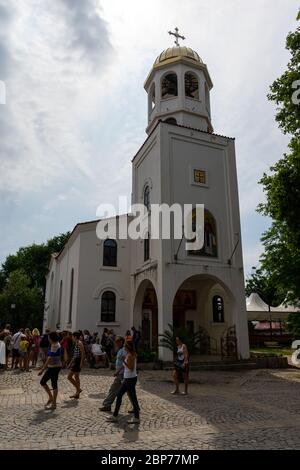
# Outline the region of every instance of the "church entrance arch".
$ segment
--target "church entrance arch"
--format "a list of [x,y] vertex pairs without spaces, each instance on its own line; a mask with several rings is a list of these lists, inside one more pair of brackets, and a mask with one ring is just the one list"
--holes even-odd
[[213,276],[200,274],[189,277],[181,284],[177,290],[173,300],[173,326],[177,329],[186,329],[191,336],[199,331],[201,339],[198,352],[201,354],[210,355],[210,354],[221,355],[222,351],[222,337],[226,335],[226,331],[234,324],[234,299],[232,294],[226,285],[221,280]]
[[134,321],[134,326],[140,330],[141,334],[141,341],[140,345],[142,350],[147,351],[157,351],[158,345],[158,306],[156,292],[154,286],[150,280],[143,280],[137,290],[135,298],[133,315]]

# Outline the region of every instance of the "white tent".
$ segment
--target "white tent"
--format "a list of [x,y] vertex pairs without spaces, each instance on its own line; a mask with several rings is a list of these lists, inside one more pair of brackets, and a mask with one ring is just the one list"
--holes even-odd
[[248,317],[248,321],[262,321],[266,320],[271,321],[286,320],[289,314],[290,313],[299,312],[300,315],[300,310],[290,305],[284,305],[284,302],[277,307],[269,307],[261,298],[258,293],[252,293],[246,300],[246,305]]

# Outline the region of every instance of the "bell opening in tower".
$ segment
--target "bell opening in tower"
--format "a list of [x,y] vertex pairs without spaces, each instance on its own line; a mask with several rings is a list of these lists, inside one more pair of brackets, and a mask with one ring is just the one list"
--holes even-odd
[[161,97],[164,99],[178,96],[178,86],[177,75],[174,73],[168,73],[167,75],[162,78],[161,87]]

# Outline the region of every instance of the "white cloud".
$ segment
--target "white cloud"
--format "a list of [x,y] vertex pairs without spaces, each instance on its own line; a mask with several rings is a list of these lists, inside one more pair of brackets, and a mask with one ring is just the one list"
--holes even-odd
[[[71,2],[65,0],[40,2],[36,0],[29,0],[24,3],[13,1],[14,13],[10,11],[5,2],[1,2],[0,17],[6,28],[5,43],[3,37],[1,44],[8,44],[4,58],[8,77],[6,81],[7,95],[7,104],[1,108],[2,113],[0,117],[1,132],[0,150],[2,171],[0,175],[0,191],[22,192],[37,191],[50,186],[55,180],[64,178],[71,174],[86,177],[91,175],[91,148],[82,130],[80,109],[88,93],[87,84],[100,83],[108,61],[111,48],[104,20],[96,13],[94,1]],[[94,111],[85,106],[86,119]]]
[[[262,190],[256,185],[263,172],[282,155],[287,143],[274,122],[274,108],[266,99],[269,85],[283,71],[288,58],[284,43],[287,32],[296,26],[297,0],[254,0],[250,3],[234,0],[186,0],[151,0],[44,0],[0,1],[0,79],[5,80],[7,91],[7,105],[0,107],[0,191],[3,203],[2,217],[3,237],[8,239],[0,249],[0,257],[32,239],[38,240],[70,228],[80,221],[94,218],[97,206],[102,202],[115,202],[119,194],[130,195],[131,187],[130,161],[145,137],[146,117],[146,95],[143,89],[143,83],[156,56],[173,41],[166,32],[177,26],[187,38],[185,43],[197,50],[208,66],[214,85],[211,97],[213,122],[216,132],[236,137],[238,171],[243,229],[247,231],[249,217],[262,197]],[[256,256],[250,254],[254,236],[253,232],[244,245],[247,263]],[[12,232],[16,217],[30,226],[30,230],[20,229],[17,234]],[[259,239],[260,223],[253,216],[251,226],[258,225],[255,240]]]

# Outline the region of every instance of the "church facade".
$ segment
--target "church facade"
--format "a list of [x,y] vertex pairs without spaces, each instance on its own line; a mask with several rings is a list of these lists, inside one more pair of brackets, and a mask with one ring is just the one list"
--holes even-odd
[[[64,249],[58,254],[53,254],[47,278],[44,325],[53,328],[59,323],[60,329],[100,331],[107,327],[122,335],[133,325],[141,331],[144,349],[159,350],[160,359],[171,360],[170,352],[158,346],[160,334],[171,326],[188,328],[191,333],[200,330],[206,339],[206,353],[220,354],[229,334],[236,339],[236,355],[240,358],[248,358],[249,350],[242,253],[240,221],[234,139],[214,134],[211,119],[209,92],[213,86],[207,67],[196,52],[189,48],[177,46],[163,51],[157,58],[144,84],[148,97],[148,115],[147,138],[132,160],[132,204],[143,203],[150,213],[152,204],[204,204],[204,245],[199,251],[187,251],[184,243],[177,239],[151,239],[148,233],[138,240],[111,238],[102,241],[96,236],[97,221],[81,223],[75,227]],[[132,215],[124,215],[129,221]]]

